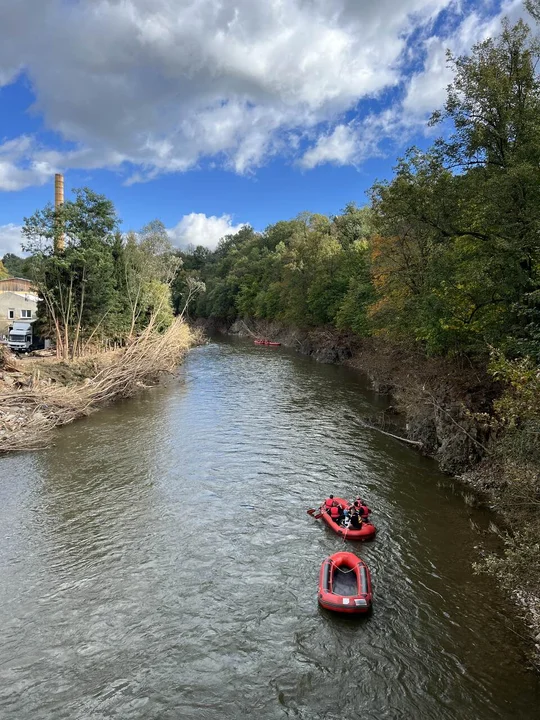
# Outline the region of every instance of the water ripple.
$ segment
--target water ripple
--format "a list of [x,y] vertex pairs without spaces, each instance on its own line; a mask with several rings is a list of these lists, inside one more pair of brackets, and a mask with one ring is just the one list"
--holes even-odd
[[[324,719],[370,715],[378,720],[478,720],[537,718],[538,682],[521,669],[522,650],[507,638],[512,621],[494,583],[470,573],[471,548],[482,541],[474,528],[486,527],[488,517],[465,504],[431,463],[399,444],[364,428],[359,421],[385,402],[365,388],[359,376],[342,368],[320,366],[285,351],[272,352],[243,343],[216,343],[193,351],[176,383],[108,409],[59,433],[55,447],[44,453],[0,459],[0,515],[4,532],[0,548],[2,645],[0,652],[0,716],[5,720],[78,719],[197,720],[250,717]],[[371,568],[375,595],[373,615],[357,620],[324,611],[317,606],[316,588],[319,566],[325,556],[345,547],[359,552]],[[348,497],[364,493],[375,510],[378,537],[372,544],[350,545],[304,513],[333,490]]]

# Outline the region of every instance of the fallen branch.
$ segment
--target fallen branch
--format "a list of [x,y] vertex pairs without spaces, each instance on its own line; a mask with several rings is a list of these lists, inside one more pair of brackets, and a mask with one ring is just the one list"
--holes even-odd
[[242,319],[242,324],[246,330],[252,337],[257,338],[258,336],[250,330],[250,329],[244,321]]
[[423,443],[420,441],[411,440],[397,435],[381,429],[375,426],[369,424],[363,421],[360,421],[361,425],[366,428],[377,431],[382,434],[398,440],[405,443],[416,446],[420,448],[423,447]]

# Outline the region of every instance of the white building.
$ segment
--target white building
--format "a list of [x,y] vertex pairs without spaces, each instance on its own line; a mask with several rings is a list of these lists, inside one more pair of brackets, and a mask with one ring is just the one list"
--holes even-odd
[[14,322],[32,322],[36,319],[37,305],[39,299],[29,280],[18,278],[9,278],[4,280],[0,280],[0,339],[7,335],[9,327]]

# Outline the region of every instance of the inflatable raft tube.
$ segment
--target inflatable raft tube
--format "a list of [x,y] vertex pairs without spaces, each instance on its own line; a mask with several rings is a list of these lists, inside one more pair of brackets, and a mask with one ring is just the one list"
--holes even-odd
[[349,614],[360,614],[369,612],[372,606],[372,595],[371,580],[369,570],[365,562],[352,553],[348,552],[338,552],[327,558],[322,563],[319,576],[318,601],[321,606],[328,610]]
[[[360,530],[348,529],[340,525],[331,518],[328,512],[322,509],[322,519],[334,532],[348,540],[370,540],[374,538],[376,533],[376,527],[369,522],[364,522]],[[334,501],[341,507],[347,509],[351,508],[351,504],[346,500],[342,498],[334,497]]]

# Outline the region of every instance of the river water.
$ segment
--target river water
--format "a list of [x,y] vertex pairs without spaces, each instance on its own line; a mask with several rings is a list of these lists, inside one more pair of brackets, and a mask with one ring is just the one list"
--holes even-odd
[[[340,367],[322,366],[284,350],[256,347],[244,342],[218,342],[193,350],[177,379],[59,431],[51,450],[0,458],[0,716],[2,720],[77,719],[187,720],[370,717],[380,719],[538,720],[540,699],[538,677],[524,669],[523,629],[491,579],[473,575],[470,565],[485,540],[488,516],[466,504],[455,484],[437,471],[435,464],[394,440],[362,427],[360,420],[382,408],[385,400],[369,392],[358,374]],[[326,556],[346,547],[363,556],[372,571],[375,611],[364,619],[341,617],[317,608],[317,581],[320,564]],[[374,543],[348,544],[305,513],[331,491],[348,498],[362,493],[373,508],[378,534]]]

